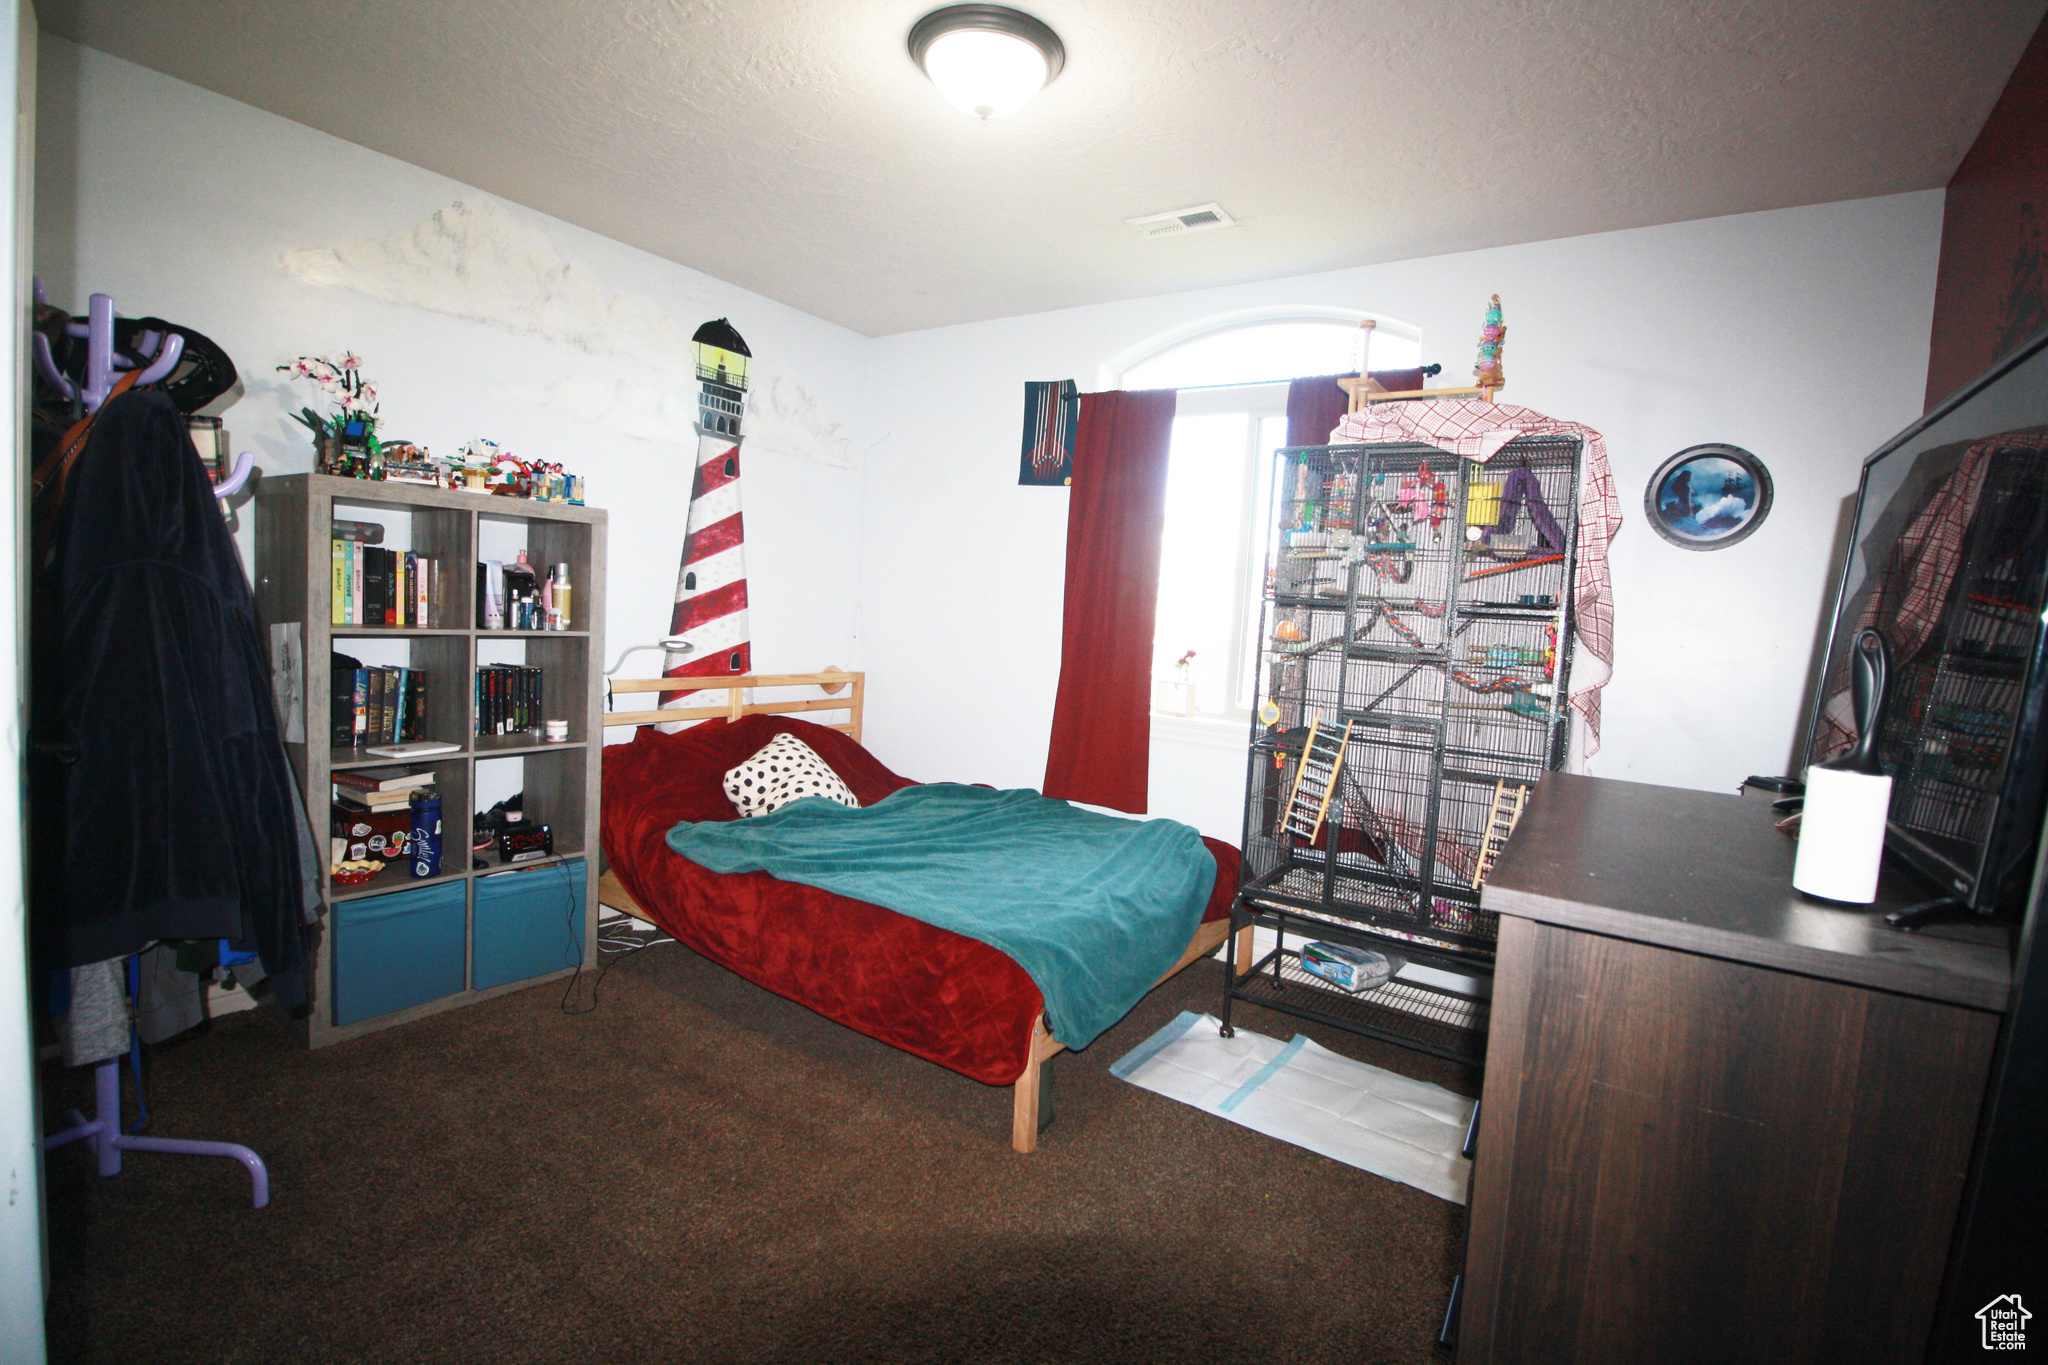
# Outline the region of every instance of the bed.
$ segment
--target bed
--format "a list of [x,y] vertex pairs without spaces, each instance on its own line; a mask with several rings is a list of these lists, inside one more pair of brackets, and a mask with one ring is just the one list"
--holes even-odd
[[[1021,1153],[1037,1147],[1046,1061],[1065,1046],[1048,1029],[1041,993],[1021,967],[992,946],[884,908],[757,872],[719,875],[673,852],[664,840],[677,822],[738,818],[721,785],[723,775],[779,733],[795,733],[833,768],[865,807],[915,783],[888,770],[858,743],[865,678],[835,670],[820,674],[613,682],[613,692],[725,690],[726,705],[605,713],[606,726],[639,726],[633,741],[604,748],[602,842],[608,865],[599,885],[603,904],[653,923],[701,954],[763,987],[858,1031],[990,1085],[1013,1087],[1012,1146]],[[1216,860],[1215,883],[1198,930],[1164,980],[1222,945],[1238,877],[1238,850],[1224,842],[1202,840]],[[746,701],[747,692],[812,693],[796,700]],[[845,716],[820,725],[803,717],[821,711]],[[687,721],[690,728],[664,734],[656,722]]]

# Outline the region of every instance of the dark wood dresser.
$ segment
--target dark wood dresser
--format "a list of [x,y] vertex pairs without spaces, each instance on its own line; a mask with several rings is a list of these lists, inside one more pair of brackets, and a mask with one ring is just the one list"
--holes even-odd
[[1883,913],[1923,894],[1890,869],[1875,907],[1843,908],[1805,899],[1791,888],[1794,842],[1774,828],[1768,794],[1723,795],[1553,773],[1544,777],[1485,892],[1483,906],[1502,915],[1491,1034],[1478,1133],[1459,1329],[1458,1362],[1919,1362],[1926,1348],[2011,974],[2005,934],[1983,924],[1904,935],[1882,923]]

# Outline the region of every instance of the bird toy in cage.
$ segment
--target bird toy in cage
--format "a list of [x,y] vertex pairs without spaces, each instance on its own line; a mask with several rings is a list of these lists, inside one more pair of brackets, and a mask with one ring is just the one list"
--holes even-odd
[[1405,516],[1411,527],[1418,527],[1426,521],[1433,535],[1440,534],[1447,515],[1449,499],[1447,485],[1442,479],[1434,476],[1427,462],[1423,460],[1413,474],[1398,481],[1394,504]]
[[1413,574],[1415,541],[1405,538],[1394,508],[1380,498],[1376,491],[1370,499],[1364,518],[1364,536],[1352,539],[1354,562],[1362,562],[1380,576],[1401,583],[1406,583]]
[[1499,295],[1493,294],[1481,329],[1478,357],[1474,370],[1479,386],[1483,390],[1486,401],[1491,402],[1493,391],[1505,385],[1502,350],[1506,332]]
[[1541,666],[1545,679],[1555,678],[1557,628],[1546,626],[1546,641],[1544,647],[1502,645],[1472,646],[1467,653],[1471,663],[1484,667],[1504,669]]
[[1384,603],[1376,603],[1364,623],[1355,628],[1353,636],[1354,643],[1364,643],[1370,632],[1379,624],[1385,623],[1392,632],[1406,643],[1419,650],[1425,650],[1429,647],[1420,634],[1399,620],[1391,608]]
[[[1473,551],[1505,562],[1469,570],[1465,576],[1469,580],[1519,569],[1560,562],[1565,558],[1566,538],[1544,496],[1537,476],[1525,466],[1510,471],[1499,487],[1499,513],[1493,524],[1467,524],[1466,535],[1473,544]],[[1523,536],[1513,534],[1525,508],[1530,521],[1531,533]]]
[[[1509,471],[1501,489],[1499,519],[1491,526],[1468,529],[1468,537],[1478,540],[1495,553],[1518,558],[1539,546],[1560,554],[1565,550],[1565,537],[1542,492],[1540,483],[1533,471],[1524,466]],[[1504,551],[1497,541],[1514,533],[1525,505],[1536,539]]]
[[1490,694],[1505,692],[1531,692],[1536,685],[1527,681],[1505,675],[1488,680],[1483,680],[1468,672],[1454,669],[1448,673],[1451,678],[1475,693]]
[[1327,476],[1323,482],[1320,500],[1322,530],[1347,533],[1352,530],[1351,509],[1354,504],[1358,478],[1358,470],[1354,466],[1340,469]]
[[1470,691],[1482,695],[1505,695],[1504,705],[1499,708],[1533,719],[1546,719],[1548,715],[1548,699],[1555,690],[1549,682],[1536,683],[1505,675],[1488,680],[1479,678],[1465,670],[1453,669],[1448,671],[1448,676]]

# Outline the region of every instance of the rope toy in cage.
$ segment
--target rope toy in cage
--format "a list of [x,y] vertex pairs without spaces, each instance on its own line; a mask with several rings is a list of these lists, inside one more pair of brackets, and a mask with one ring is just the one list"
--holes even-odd
[[1364,642],[1366,636],[1380,623],[1385,623],[1389,629],[1406,643],[1419,650],[1426,650],[1430,647],[1417,632],[1400,621],[1391,608],[1384,603],[1376,603],[1366,621],[1354,629],[1353,642]]
[[1450,669],[1448,676],[1471,691],[1481,695],[1507,694],[1505,707],[1499,708],[1531,719],[1542,720],[1548,717],[1547,699],[1553,696],[1555,688],[1550,682],[1535,683],[1508,676],[1482,680],[1464,670]]
[[1507,692],[1534,692],[1536,685],[1518,678],[1503,676],[1485,682],[1464,670],[1449,670],[1449,676],[1473,692],[1484,694]]
[[[1481,545],[1485,553],[1509,562],[1472,570],[1464,576],[1468,580],[1564,560],[1566,539],[1541,490],[1541,485],[1534,472],[1524,466],[1510,470],[1501,489],[1499,519],[1491,527],[1469,526],[1466,534]],[[1524,544],[1508,541],[1526,508],[1534,533]]]

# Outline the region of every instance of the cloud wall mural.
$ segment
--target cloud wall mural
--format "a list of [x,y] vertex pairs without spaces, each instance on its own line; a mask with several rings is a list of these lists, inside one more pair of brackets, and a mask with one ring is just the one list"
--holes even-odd
[[[564,254],[547,232],[487,197],[463,197],[403,232],[281,252],[279,266],[303,282],[448,316],[559,345],[600,360],[626,363],[652,373],[577,373],[493,390],[491,398],[517,408],[552,413],[624,438],[694,448],[695,393],[690,335],[700,318],[681,321],[642,299],[610,290],[589,266]],[[809,391],[769,366],[751,397],[748,432],[752,449],[835,467],[857,468],[861,456],[841,424],[826,417]],[[693,315],[720,311],[709,301],[692,305]]]

